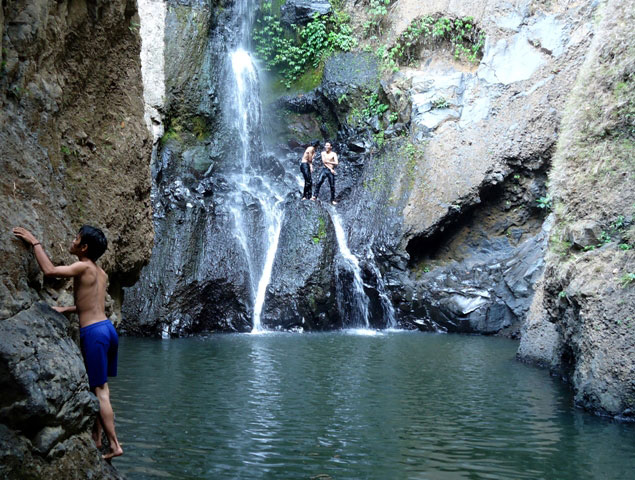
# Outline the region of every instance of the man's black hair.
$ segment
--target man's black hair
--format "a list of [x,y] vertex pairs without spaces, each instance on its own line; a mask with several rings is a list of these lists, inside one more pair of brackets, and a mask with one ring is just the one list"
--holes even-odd
[[98,228],[87,225],[83,225],[79,230],[80,240],[80,245],[88,245],[86,256],[94,262],[104,253],[107,247],[107,239],[103,232]]
[[315,140],[311,145],[315,148],[317,148],[319,146],[320,142],[317,140]]

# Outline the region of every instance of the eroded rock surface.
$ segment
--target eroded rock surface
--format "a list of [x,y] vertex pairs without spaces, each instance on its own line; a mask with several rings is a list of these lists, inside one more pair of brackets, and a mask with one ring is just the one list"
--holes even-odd
[[72,305],[72,281],[44,279],[31,251],[11,233],[12,226],[23,226],[33,231],[55,264],[72,263],[68,249],[81,224],[92,224],[104,229],[110,245],[100,263],[110,276],[107,312],[116,323],[120,318],[121,287],[135,282],[142,265],[148,260],[152,241],[149,165],[151,138],[143,119],[143,102],[139,54],[140,44],[135,2],[123,1],[59,1],[37,0],[4,2],[0,10],[0,39],[2,54],[0,78],[0,258],[0,343],[1,420],[0,475],[4,478],[119,478],[115,471],[103,462],[89,435],[97,403],[88,388],[79,351],[67,333],[68,327],[61,317],[39,303]]
[[555,225],[550,239],[543,284],[534,300],[518,354],[521,359],[542,364],[569,378],[575,392],[576,404],[591,411],[632,421],[635,417],[635,291],[634,283],[635,255],[632,248],[635,238],[632,215],[635,193],[632,180],[635,173],[632,152],[633,136],[632,119],[633,91],[633,38],[630,30],[635,6],[633,2],[607,1],[598,12],[601,18],[593,43],[569,99],[552,171],[550,192],[554,199]]

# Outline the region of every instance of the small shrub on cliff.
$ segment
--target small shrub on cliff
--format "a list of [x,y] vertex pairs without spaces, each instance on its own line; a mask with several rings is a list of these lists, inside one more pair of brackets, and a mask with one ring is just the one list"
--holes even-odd
[[465,59],[470,62],[475,63],[481,55],[485,40],[485,34],[475,25],[473,17],[455,18],[426,16],[412,21],[409,27],[400,36],[392,47],[382,46],[376,52],[381,59],[385,70],[397,71],[399,64],[411,64],[417,56],[419,50],[422,46],[445,42],[449,42],[452,48],[453,54],[456,59]]
[[631,272],[623,275],[620,280],[620,283],[623,289],[631,285],[635,282],[635,273]]
[[368,120],[369,120],[375,116],[381,117],[389,108],[389,105],[385,104],[380,101],[378,93],[374,92],[366,96],[367,105],[362,111],[363,116]]
[[364,33],[366,37],[374,35],[378,36],[382,34],[384,20],[388,12],[388,7],[392,0],[370,0],[368,10],[367,8],[367,13],[369,20],[364,23]]
[[538,198],[536,201],[537,205],[537,207],[541,209],[548,210],[548,211],[552,209],[552,200],[551,196],[547,195],[548,196]]
[[432,109],[445,109],[450,107],[448,100],[442,97],[439,97],[431,102],[431,105]]
[[292,32],[285,28],[277,16],[273,14],[271,3],[263,3],[252,34],[256,52],[259,58],[265,62],[265,68],[270,71],[275,71],[280,74],[287,88],[301,76],[311,64],[316,69],[322,60],[335,51],[349,51],[357,45],[357,41],[348,22],[348,18],[341,14],[330,16],[316,14],[311,22],[304,27],[294,27]]

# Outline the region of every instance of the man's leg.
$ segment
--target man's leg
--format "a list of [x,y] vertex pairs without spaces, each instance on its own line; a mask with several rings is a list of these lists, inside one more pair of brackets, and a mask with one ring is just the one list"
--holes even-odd
[[319,191],[322,185],[326,178],[325,169],[323,168],[320,173],[320,174],[316,188],[315,192],[312,198],[312,200],[314,200],[318,197],[319,193]]
[[302,199],[307,199],[311,197],[312,185],[312,181],[311,177],[310,168],[307,163],[301,163],[301,172],[304,178],[305,183],[304,188],[303,195]]
[[328,178],[331,196],[331,203],[333,204],[337,203],[335,201],[335,177],[333,173],[332,172],[328,172]]
[[100,409],[99,415],[101,420],[101,422],[110,443],[111,453],[102,456],[104,459],[108,460],[114,457],[122,455],[123,451],[117,439],[115,430],[114,417],[114,413],[110,401],[108,384],[104,382],[103,386],[95,387],[95,393],[99,401]]

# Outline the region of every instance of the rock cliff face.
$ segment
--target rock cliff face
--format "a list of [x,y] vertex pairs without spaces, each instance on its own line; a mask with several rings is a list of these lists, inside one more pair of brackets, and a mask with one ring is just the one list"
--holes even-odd
[[139,52],[140,44],[135,2],[126,0],[26,1],[5,1],[0,8],[0,38],[2,55],[0,81],[0,221],[3,227],[0,237],[0,342],[2,353],[0,372],[3,394],[1,410],[2,478],[111,478],[117,475],[102,463],[88,433],[95,410],[85,379],[78,347],[69,339],[63,319],[37,302],[72,305],[71,282],[43,279],[30,250],[12,235],[11,227],[20,225],[32,229],[55,264],[72,262],[67,250],[79,227],[85,223],[101,227],[109,239],[109,248],[100,263],[110,276],[108,312],[116,323],[119,319],[122,286],[134,283],[143,264],[148,260],[153,239],[149,203],[150,184],[149,165],[151,142],[144,120]]
[[633,420],[635,416],[635,231],[633,219],[635,201],[633,144],[635,137],[633,117],[635,102],[634,86],[635,44],[630,28],[634,20],[635,2],[607,1],[599,11],[600,21],[590,50],[568,101],[551,174],[550,194],[554,198],[555,224],[550,238],[543,283],[535,298],[522,336],[519,357],[548,367],[569,379],[574,387],[576,404],[597,413]]

